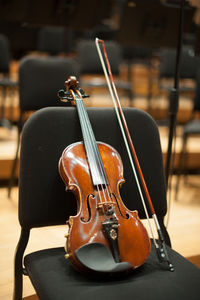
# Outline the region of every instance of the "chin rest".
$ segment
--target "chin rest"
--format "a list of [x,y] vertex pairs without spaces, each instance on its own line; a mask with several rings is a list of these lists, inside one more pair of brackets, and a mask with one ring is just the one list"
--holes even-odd
[[76,250],[75,253],[77,258],[83,266],[93,271],[99,272],[110,273],[110,272],[114,273],[127,271],[131,269],[131,264],[128,262],[124,262],[116,263],[111,252],[109,248],[103,244],[99,243],[88,243]]

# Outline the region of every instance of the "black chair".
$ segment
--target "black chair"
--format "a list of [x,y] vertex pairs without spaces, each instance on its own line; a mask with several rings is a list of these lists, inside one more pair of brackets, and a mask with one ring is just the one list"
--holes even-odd
[[[197,71],[199,66],[200,66],[200,58],[196,56],[195,55],[193,50],[191,47],[187,47],[185,46],[182,50],[181,58],[180,75],[179,73],[180,78],[179,93],[183,94],[187,92],[192,92],[194,91],[194,87],[190,85],[186,84],[187,83],[182,80],[187,79],[191,79],[195,80]],[[175,49],[167,48],[162,48],[160,54],[159,79],[159,88],[160,90],[164,90],[168,92],[170,92],[173,86],[174,80],[176,64],[176,51]],[[173,81],[172,83],[167,82],[167,84],[165,81],[170,79]]]
[[175,198],[177,201],[178,197],[178,194],[181,175],[185,175],[184,176],[186,180],[187,170],[187,156],[188,158],[187,146],[190,137],[194,136],[196,137],[200,137],[200,117],[199,119],[200,111],[200,69],[198,69],[196,76],[196,84],[195,95],[193,101],[193,108],[192,117],[190,121],[186,123],[183,127],[182,140],[182,147],[179,156],[178,164],[177,169],[177,173],[175,191]]
[[[105,80],[103,75],[103,71],[98,54],[94,40],[81,40],[77,46],[77,57],[80,65],[81,79],[81,85],[84,89],[101,88],[107,88],[107,84]],[[111,67],[112,72],[114,76],[118,76],[115,81],[116,88],[126,93],[131,103],[133,98],[131,82],[120,79],[119,74],[120,76],[120,65],[122,62],[121,50],[119,44],[113,41],[106,41],[106,48]],[[82,75],[89,75],[93,74],[93,78],[88,79],[84,79]]]
[[13,97],[14,93],[18,86],[18,82],[13,80],[10,76],[10,59],[11,61],[9,42],[6,36],[2,34],[0,34],[0,76],[1,100],[1,109],[0,126],[10,128],[11,124],[10,120],[6,119],[5,116],[5,104],[6,98],[9,93],[11,94],[11,97]]
[[[122,47],[123,57],[124,62],[127,66],[128,76],[128,78],[131,83],[132,79],[132,67],[133,65],[140,64],[144,66],[148,71],[149,72],[148,85],[147,99],[148,103],[148,111],[150,114],[151,110],[151,101],[152,95],[153,73],[152,75],[153,67],[152,59],[153,57],[153,49],[144,47],[140,47],[132,46],[128,45],[130,46],[124,46]],[[134,95],[134,90],[133,93]]]
[[[71,58],[51,57],[44,57],[46,58],[26,56],[20,61],[19,66],[19,101],[20,115],[17,124],[18,133],[16,153],[14,158],[9,182],[8,191],[8,196],[10,197],[11,188],[12,188],[14,180],[17,163],[18,159],[18,155],[20,143],[20,134],[25,120],[28,112],[29,113],[44,107],[51,106],[63,106],[62,102],[58,100],[57,93],[59,89],[64,87],[64,82],[67,78],[69,76],[74,74],[78,79],[80,75],[79,67],[76,61]],[[63,86],[59,85],[63,82]]]
[[[65,224],[69,216],[76,214],[76,200],[72,192],[67,192],[58,172],[58,162],[64,148],[70,144],[82,140],[82,136],[76,109],[72,107],[64,108],[55,108],[51,107],[41,109],[33,114],[26,123],[23,129],[21,146],[20,165],[19,204],[19,220],[21,227],[21,234],[16,251],[15,262],[14,300],[22,299],[23,275],[28,275],[40,300],[93,299],[129,299],[172,300],[183,299],[198,300],[200,291],[200,270],[187,260],[167,246],[169,256],[175,268],[175,272],[170,272],[165,265],[159,263],[154,246],[152,246],[151,254],[145,263],[128,276],[116,278],[108,277],[99,279],[81,274],[73,269],[69,260],[65,260],[65,248],[55,244],[55,248],[40,250],[23,256],[28,242],[31,228]],[[124,112],[135,146],[153,202],[159,221],[168,244],[170,244],[169,236],[163,223],[163,219],[167,211],[164,174],[161,148],[157,126],[150,116],[139,110],[132,108],[126,108]],[[141,219],[146,217],[138,193],[122,138],[115,112],[113,108],[87,108],[89,117],[97,140],[111,144],[120,154],[123,161],[125,182],[121,189],[121,196],[126,206],[130,209],[137,209]],[[64,238],[60,241],[62,245],[65,243]]]
[[67,54],[74,51],[74,46],[75,48],[74,41],[74,33],[71,29],[67,29],[63,27],[51,26],[45,26],[40,28],[38,32],[37,45],[37,49],[38,51],[47,53],[51,55]]

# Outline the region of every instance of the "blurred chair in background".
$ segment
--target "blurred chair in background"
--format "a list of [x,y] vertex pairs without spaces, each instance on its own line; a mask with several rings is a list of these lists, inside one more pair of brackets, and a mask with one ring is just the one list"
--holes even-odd
[[81,34],[81,39],[84,40],[91,40],[95,41],[96,38],[103,39],[101,40],[107,41],[116,40],[116,37],[117,33],[115,29],[111,28],[111,26],[107,24],[101,24],[103,23],[96,25],[95,27],[89,30],[84,30]]
[[177,170],[177,178],[175,192],[175,198],[177,201],[178,197],[179,186],[180,180],[180,176],[182,175],[186,176],[187,172],[187,163],[188,159],[187,158],[188,154],[187,147],[188,139],[193,136],[198,137],[200,138],[200,67],[197,72],[196,79],[196,84],[195,95],[193,101],[193,110],[192,119],[183,126],[182,143],[182,147],[180,152]]
[[[187,79],[190,79],[195,80],[196,78],[196,74],[198,67],[200,64],[200,58],[195,56],[193,49],[190,47],[183,47],[181,58],[181,64],[179,78],[180,78],[179,93],[193,92],[194,90],[194,85],[188,84],[183,80]],[[176,50],[174,49],[165,48],[161,49],[160,57],[159,76],[159,90],[161,91],[163,90],[169,93],[170,93],[174,85],[174,80],[176,64]]]
[[12,99],[14,92],[18,86],[18,82],[11,79],[10,74],[10,61],[11,57],[10,56],[10,51],[9,42],[7,38],[7,37],[2,34],[0,34],[0,79],[1,99],[1,107],[0,126],[2,127],[6,127],[10,128],[11,126],[11,122],[5,118],[5,109],[6,99],[8,95],[11,95],[11,99]]
[[[107,88],[107,84],[104,78],[103,71],[98,54],[94,40],[83,40],[78,43],[77,50],[77,54],[78,60],[80,64],[81,80],[81,86],[84,88]],[[120,80],[120,65],[122,61],[121,49],[118,43],[113,41],[106,41],[106,48],[112,71],[113,75],[119,77],[115,81],[116,88],[121,90],[127,94],[130,102],[131,102],[133,97],[132,92],[132,86],[130,82],[124,80]],[[93,77],[89,79],[83,79],[83,75],[93,75]]]
[[71,29],[67,29],[63,27],[48,26],[44,26],[46,27],[43,27],[38,31],[37,48],[38,51],[47,53],[51,55],[67,54],[73,52],[75,48],[74,33]]
[[79,78],[80,74],[79,67],[78,63],[72,58],[60,57],[44,57],[46,58],[26,56],[22,59],[19,64],[19,102],[20,114],[19,119],[17,125],[18,130],[17,147],[15,157],[13,163],[9,182],[8,191],[8,195],[10,198],[11,189],[13,185],[16,169],[18,159],[18,155],[20,143],[20,136],[22,129],[24,123],[27,117],[27,113],[30,113],[41,108],[49,106],[62,106],[63,104],[58,98],[57,93],[59,89],[64,88],[64,83],[68,76],[73,75]]
[[[150,112],[151,107],[152,89],[152,83],[153,79],[152,72],[153,64],[152,66],[153,49],[144,47],[140,47],[132,46],[128,45],[130,46],[124,46],[122,47],[123,57],[124,62],[127,66],[128,80],[129,82],[133,82],[133,79],[132,68],[134,65],[139,64],[145,67],[149,73],[147,77],[148,77],[147,97],[148,103],[148,111]],[[132,86],[134,97],[135,95],[134,86],[134,82]]]

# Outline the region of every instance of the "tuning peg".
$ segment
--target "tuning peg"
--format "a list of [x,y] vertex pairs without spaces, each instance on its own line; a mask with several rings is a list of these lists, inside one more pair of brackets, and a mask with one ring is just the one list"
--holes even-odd
[[62,89],[58,91],[58,94],[57,94],[61,101],[65,102],[70,101],[74,100],[73,99],[72,95],[68,92],[67,92]]

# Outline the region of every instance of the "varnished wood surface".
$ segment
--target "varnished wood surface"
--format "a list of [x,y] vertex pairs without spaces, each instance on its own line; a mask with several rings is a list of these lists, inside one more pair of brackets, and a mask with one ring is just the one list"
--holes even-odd
[[34,295],[28,296],[23,298],[23,300],[39,300],[39,299],[35,293]]
[[200,255],[197,255],[193,256],[187,257],[188,260],[197,266],[198,266],[199,269],[200,267]]

